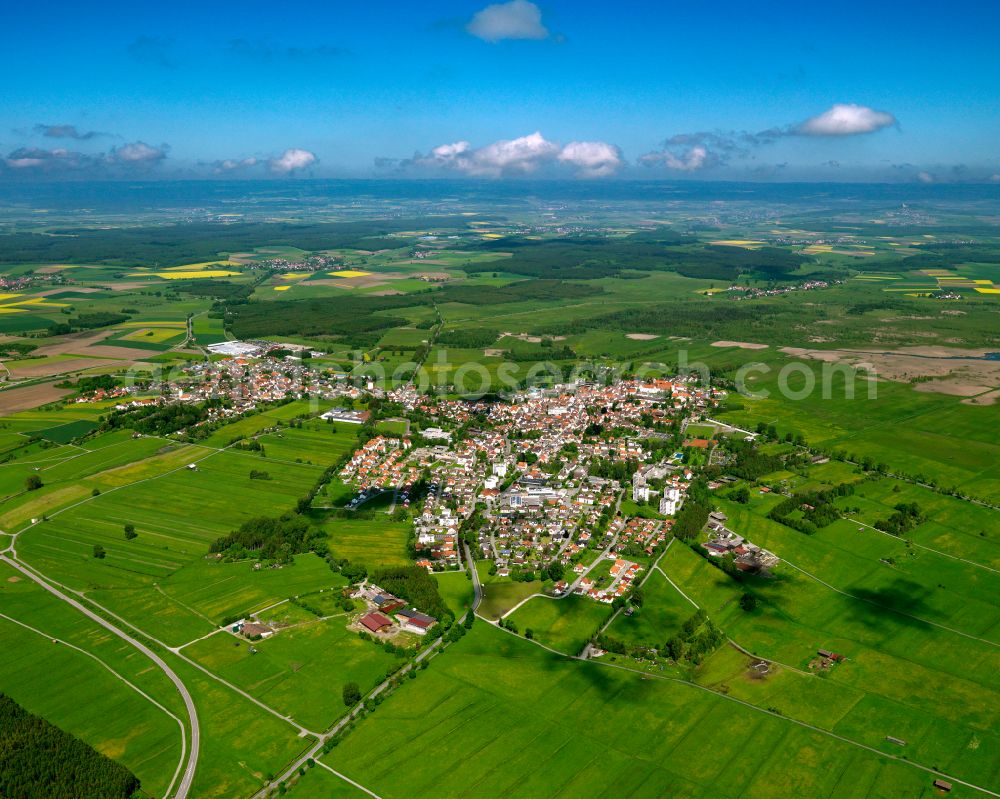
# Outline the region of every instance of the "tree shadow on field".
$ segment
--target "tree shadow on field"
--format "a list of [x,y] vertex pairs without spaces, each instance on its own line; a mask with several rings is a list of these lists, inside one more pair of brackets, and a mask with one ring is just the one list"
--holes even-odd
[[[612,674],[612,670],[597,662],[591,663],[579,661],[571,665],[576,666],[581,677],[603,696],[608,696],[620,692],[622,688],[621,679]],[[620,672],[621,675],[627,672]]]
[[923,629],[932,626],[925,619],[935,616],[936,612],[924,599],[932,592],[925,585],[902,578],[896,578],[891,583],[874,589],[858,587],[845,590],[859,601],[849,603],[854,618],[870,627],[882,628],[888,623]]

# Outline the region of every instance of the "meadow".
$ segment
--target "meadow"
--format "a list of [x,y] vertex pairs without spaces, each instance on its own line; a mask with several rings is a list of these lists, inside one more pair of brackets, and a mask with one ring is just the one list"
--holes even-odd
[[496,620],[502,617],[523,600],[542,590],[542,582],[537,580],[528,582],[514,581],[509,578],[502,578],[489,574],[491,561],[480,560],[476,562],[477,571],[483,590],[482,601],[477,609],[477,613],[490,620]]
[[364,695],[383,679],[387,671],[402,662],[402,657],[385,653],[377,642],[364,641],[347,629],[348,613],[321,620],[315,618],[281,630],[275,635],[252,644],[226,632],[221,632],[184,648],[184,654],[310,729],[324,730],[347,712],[342,697],[342,686],[348,682],[356,682]]
[[645,644],[660,647],[668,640],[679,632],[682,624],[695,612],[693,606],[673,588],[659,571],[654,570],[642,584],[643,605],[630,616],[620,612],[607,629],[608,635],[630,644]]
[[333,556],[366,566],[370,570],[381,565],[405,565],[413,562],[406,547],[411,525],[407,522],[394,522],[382,513],[376,513],[376,518],[340,518],[332,515],[321,522],[321,526],[329,534],[328,542]]
[[[906,755],[919,762],[928,763],[979,784],[994,784],[1000,767],[1000,741],[995,734],[1000,693],[996,678],[1000,654],[996,645],[972,637],[990,622],[966,618],[955,601],[907,576],[898,576],[873,557],[860,575],[844,580],[863,558],[846,558],[843,567],[826,558],[827,565],[807,561],[803,548],[792,552],[787,540],[781,548],[774,537],[766,544],[787,560],[777,567],[775,580],[738,584],[685,547],[672,547],[660,566],[739,646],[788,668],[805,672],[811,681],[784,695],[770,697],[770,707],[885,751],[894,751],[886,735],[907,740]],[[846,658],[822,678],[809,670],[819,648],[842,653]],[[759,599],[758,609],[748,614],[739,607],[739,597],[749,588]],[[817,691],[805,690],[815,682],[823,684]],[[956,626],[944,630],[945,619]]]
[[[463,796],[473,789],[478,796],[628,796],[743,797],[829,795],[865,797],[930,796],[930,775],[698,688],[591,663],[572,662],[482,623],[388,699],[322,760],[387,799],[429,795]],[[405,750],[437,752],[436,757],[415,759],[402,771],[393,754]]]
[[561,652],[571,655],[579,654],[584,646],[613,612],[610,606],[584,597],[571,595],[561,599],[551,599],[547,597],[535,597],[508,616],[522,634],[530,629],[537,640]]

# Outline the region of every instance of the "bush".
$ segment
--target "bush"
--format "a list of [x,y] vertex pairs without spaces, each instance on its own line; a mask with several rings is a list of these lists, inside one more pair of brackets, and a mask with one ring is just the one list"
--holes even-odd
[[360,702],[361,698],[361,693],[358,684],[354,682],[349,682],[344,684],[342,694],[344,704],[348,707],[352,707]]
[[746,612],[751,612],[757,608],[758,604],[758,600],[756,596],[750,593],[744,593],[740,599],[740,607]]

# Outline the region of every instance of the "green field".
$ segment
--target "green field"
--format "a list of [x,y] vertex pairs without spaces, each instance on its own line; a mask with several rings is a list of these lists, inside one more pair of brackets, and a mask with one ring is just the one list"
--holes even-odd
[[476,566],[480,581],[483,587],[483,599],[476,613],[490,620],[498,619],[507,613],[515,606],[532,595],[541,591],[542,583],[538,581],[525,582],[513,581],[509,578],[500,578],[489,574],[490,561],[477,561]]
[[660,646],[678,632],[681,626],[694,612],[694,607],[669,584],[664,576],[656,570],[642,584],[644,599],[642,606],[633,615],[619,614],[607,629],[609,635],[631,644],[650,644]]
[[[793,795],[930,796],[930,775],[794,724],[687,685],[649,678],[599,665],[569,662],[487,625],[480,625],[395,695],[323,759],[334,768],[388,799],[426,795],[459,796],[467,793],[471,779],[462,763],[476,762],[472,783],[478,796],[607,795],[717,797]],[[440,756],[423,760],[401,773],[391,755],[405,746],[438,751]],[[739,729],[739,735],[719,736],[719,729]]]
[[364,565],[370,569],[382,565],[404,565],[411,562],[406,546],[410,528],[409,523],[393,522],[382,513],[376,513],[376,519],[356,518],[329,518],[321,524],[328,534],[330,548],[336,557]]
[[279,631],[276,635],[253,644],[256,653],[251,655],[249,643],[223,631],[185,648],[185,654],[310,729],[321,730],[330,726],[346,712],[341,693],[344,682],[357,682],[364,694],[382,680],[389,669],[403,661],[399,657],[385,653],[377,643],[359,640],[357,634],[347,630],[348,615],[341,615],[322,621],[315,619]]
[[536,640],[568,655],[577,655],[587,642],[610,616],[612,612],[611,606],[578,595],[571,595],[561,599],[552,599],[545,597],[534,597],[508,617],[517,625],[517,629],[524,635],[530,629]]

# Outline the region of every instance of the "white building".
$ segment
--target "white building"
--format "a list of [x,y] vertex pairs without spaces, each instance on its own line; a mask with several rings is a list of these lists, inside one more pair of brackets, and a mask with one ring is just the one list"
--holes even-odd
[[681,497],[680,490],[675,486],[667,486],[664,490],[664,494],[659,504],[659,512],[664,515],[674,515],[679,507]]
[[645,479],[638,471],[633,478],[633,486],[632,499],[636,502],[644,502],[648,501],[650,493],[649,487]]
[[450,442],[452,438],[451,433],[435,427],[430,427],[421,431],[420,435],[429,440],[441,440]]

